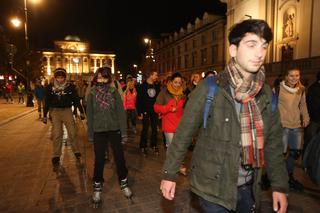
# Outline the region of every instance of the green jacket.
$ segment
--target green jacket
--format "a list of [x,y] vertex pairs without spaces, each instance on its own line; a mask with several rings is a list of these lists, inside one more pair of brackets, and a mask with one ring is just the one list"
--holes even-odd
[[115,100],[113,104],[107,109],[102,109],[97,102],[96,97],[96,90],[94,85],[91,89],[87,97],[87,106],[86,110],[87,116],[88,134],[89,138],[92,138],[94,132],[102,132],[120,130],[122,136],[127,135],[126,130],[127,126],[126,119],[126,115],[124,109],[122,100],[119,94],[115,87],[110,87],[110,92],[112,93]]
[[[203,112],[208,89],[206,83],[201,82],[191,94],[185,108],[183,117],[178,128],[171,144],[168,150],[163,170],[164,179],[174,181],[177,177],[177,173],[195,133],[199,132],[197,143],[193,152],[192,161],[190,171],[190,180],[191,190],[196,194],[208,201],[221,205],[230,210],[236,210],[237,194],[237,185],[240,162],[240,124],[234,101],[232,97],[227,77],[228,73],[224,72],[218,76],[218,90],[215,96],[210,110],[206,129],[203,128]],[[272,92],[266,83],[255,97],[263,119],[264,125],[264,134],[265,144],[264,151],[266,168],[271,184],[273,191],[288,192],[288,177],[282,153],[282,130],[279,117],[279,111],[272,112],[271,105]],[[260,186],[262,169],[256,169],[254,173],[254,183],[253,187],[257,208],[259,208]]]

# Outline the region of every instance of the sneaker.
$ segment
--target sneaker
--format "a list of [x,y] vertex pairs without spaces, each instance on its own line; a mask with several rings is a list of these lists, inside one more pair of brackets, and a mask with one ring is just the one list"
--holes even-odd
[[294,191],[302,192],[304,191],[304,187],[303,184],[302,184],[292,176],[290,176],[289,179],[289,186],[291,190],[296,190]]
[[79,152],[78,152],[74,153],[74,154],[78,161],[79,159],[80,161],[81,155],[81,153]]
[[154,153],[157,155],[159,155],[159,151],[158,147],[153,147]]
[[145,148],[141,148],[141,153],[146,156],[147,154],[147,149]]
[[60,163],[60,157],[53,157],[52,160],[52,165],[54,166],[58,166]]

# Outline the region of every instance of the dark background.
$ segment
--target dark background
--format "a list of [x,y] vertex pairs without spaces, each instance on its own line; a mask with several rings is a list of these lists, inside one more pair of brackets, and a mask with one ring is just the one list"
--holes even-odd
[[[30,46],[34,49],[48,49],[53,48],[53,41],[62,39],[67,35],[78,35],[82,40],[90,42],[92,51],[110,51],[116,53],[116,64],[119,69],[124,72],[131,67],[133,63],[139,63],[146,49],[143,41],[143,37],[147,36],[151,38],[159,38],[161,33],[171,33],[180,29],[180,27],[185,27],[189,21],[193,24],[197,17],[201,18],[204,12],[208,12],[223,15],[226,11],[226,5],[217,0],[188,0],[184,1],[166,0],[157,1],[119,0],[43,0],[39,4],[35,5],[29,2],[28,6],[29,14],[29,28]],[[23,46],[24,33],[23,29],[13,29],[9,23],[9,18],[18,14],[23,19],[23,0],[0,0],[0,23],[13,42]]]

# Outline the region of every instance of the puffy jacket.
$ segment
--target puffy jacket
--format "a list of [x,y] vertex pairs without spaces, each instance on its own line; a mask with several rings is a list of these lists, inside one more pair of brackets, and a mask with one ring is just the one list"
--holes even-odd
[[[167,89],[163,89],[159,94],[157,98],[156,102],[154,106],[154,111],[161,114],[162,122],[162,130],[163,132],[174,133],[176,130],[179,124],[183,114],[183,107],[185,102],[185,98],[184,97],[179,99],[180,100],[175,100],[173,96],[169,93]],[[177,108],[175,112],[171,112],[173,108]]]
[[[241,163],[240,156],[241,149],[240,126],[238,115],[236,111],[234,100],[231,95],[231,91],[226,72],[223,72],[218,75],[218,90],[215,96],[209,112],[206,129],[203,128],[203,113],[208,89],[205,82],[200,83],[194,91],[190,94],[190,98],[186,105],[183,116],[175,134],[171,145],[167,151],[166,160],[163,169],[163,173],[164,179],[168,180],[175,181],[177,177],[177,173],[195,133],[199,131],[197,143],[193,152],[192,161],[190,171],[190,180],[191,190],[196,194],[208,201],[221,205],[230,210],[235,210],[237,201],[237,184],[239,173],[239,167]],[[282,130],[278,111],[272,112],[272,104],[271,100],[272,96],[271,89],[265,84],[255,98],[261,113],[264,124],[264,153],[266,169],[271,183],[272,191],[288,192],[288,177],[286,168],[282,153],[283,148],[282,141]],[[253,177],[254,177],[253,191],[255,198],[257,208],[259,209],[260,187],[262,169],[255,169]]]
[[125,110],[129,109],[132,110],[136,108],[136,98],[137,94],[136,92],[132,92],[128,91],[124,93],[123,94],[123,102]]

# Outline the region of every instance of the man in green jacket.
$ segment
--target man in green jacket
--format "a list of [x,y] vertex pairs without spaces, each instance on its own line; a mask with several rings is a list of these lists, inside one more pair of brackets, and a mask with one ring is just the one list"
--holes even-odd
[[269,43],[272,39],[271,29],[265,21],[250,19],[237,24],[232,28],[229,34],[229,53],[231,58],[224,71],[217,76],[217,90],[209,111],[206,128],[203,127],[204,108],[208,91],[208,86],[204,80],[191,94],[186,106],[184,115],[177,130],[167,154],[163,170],[163,178],[160,188],[164,197],[172,201],[175,196],[177,172],[195,133],[200,129],[197,143],[193,153],[190,171],[190,180],[191,190],[199,196],[199,201],[203,212],[229,212],[233,211],[246,213],[254,210],[259,211],[260,186],[262,170],[265,166],[271,182],[274,212],[286,212],[287,205],[288,178],[282,153],[282,130],[279,117],[279,111],[272,111],[272,93],[270,89],[265,83],[265,74],[263,64]]

